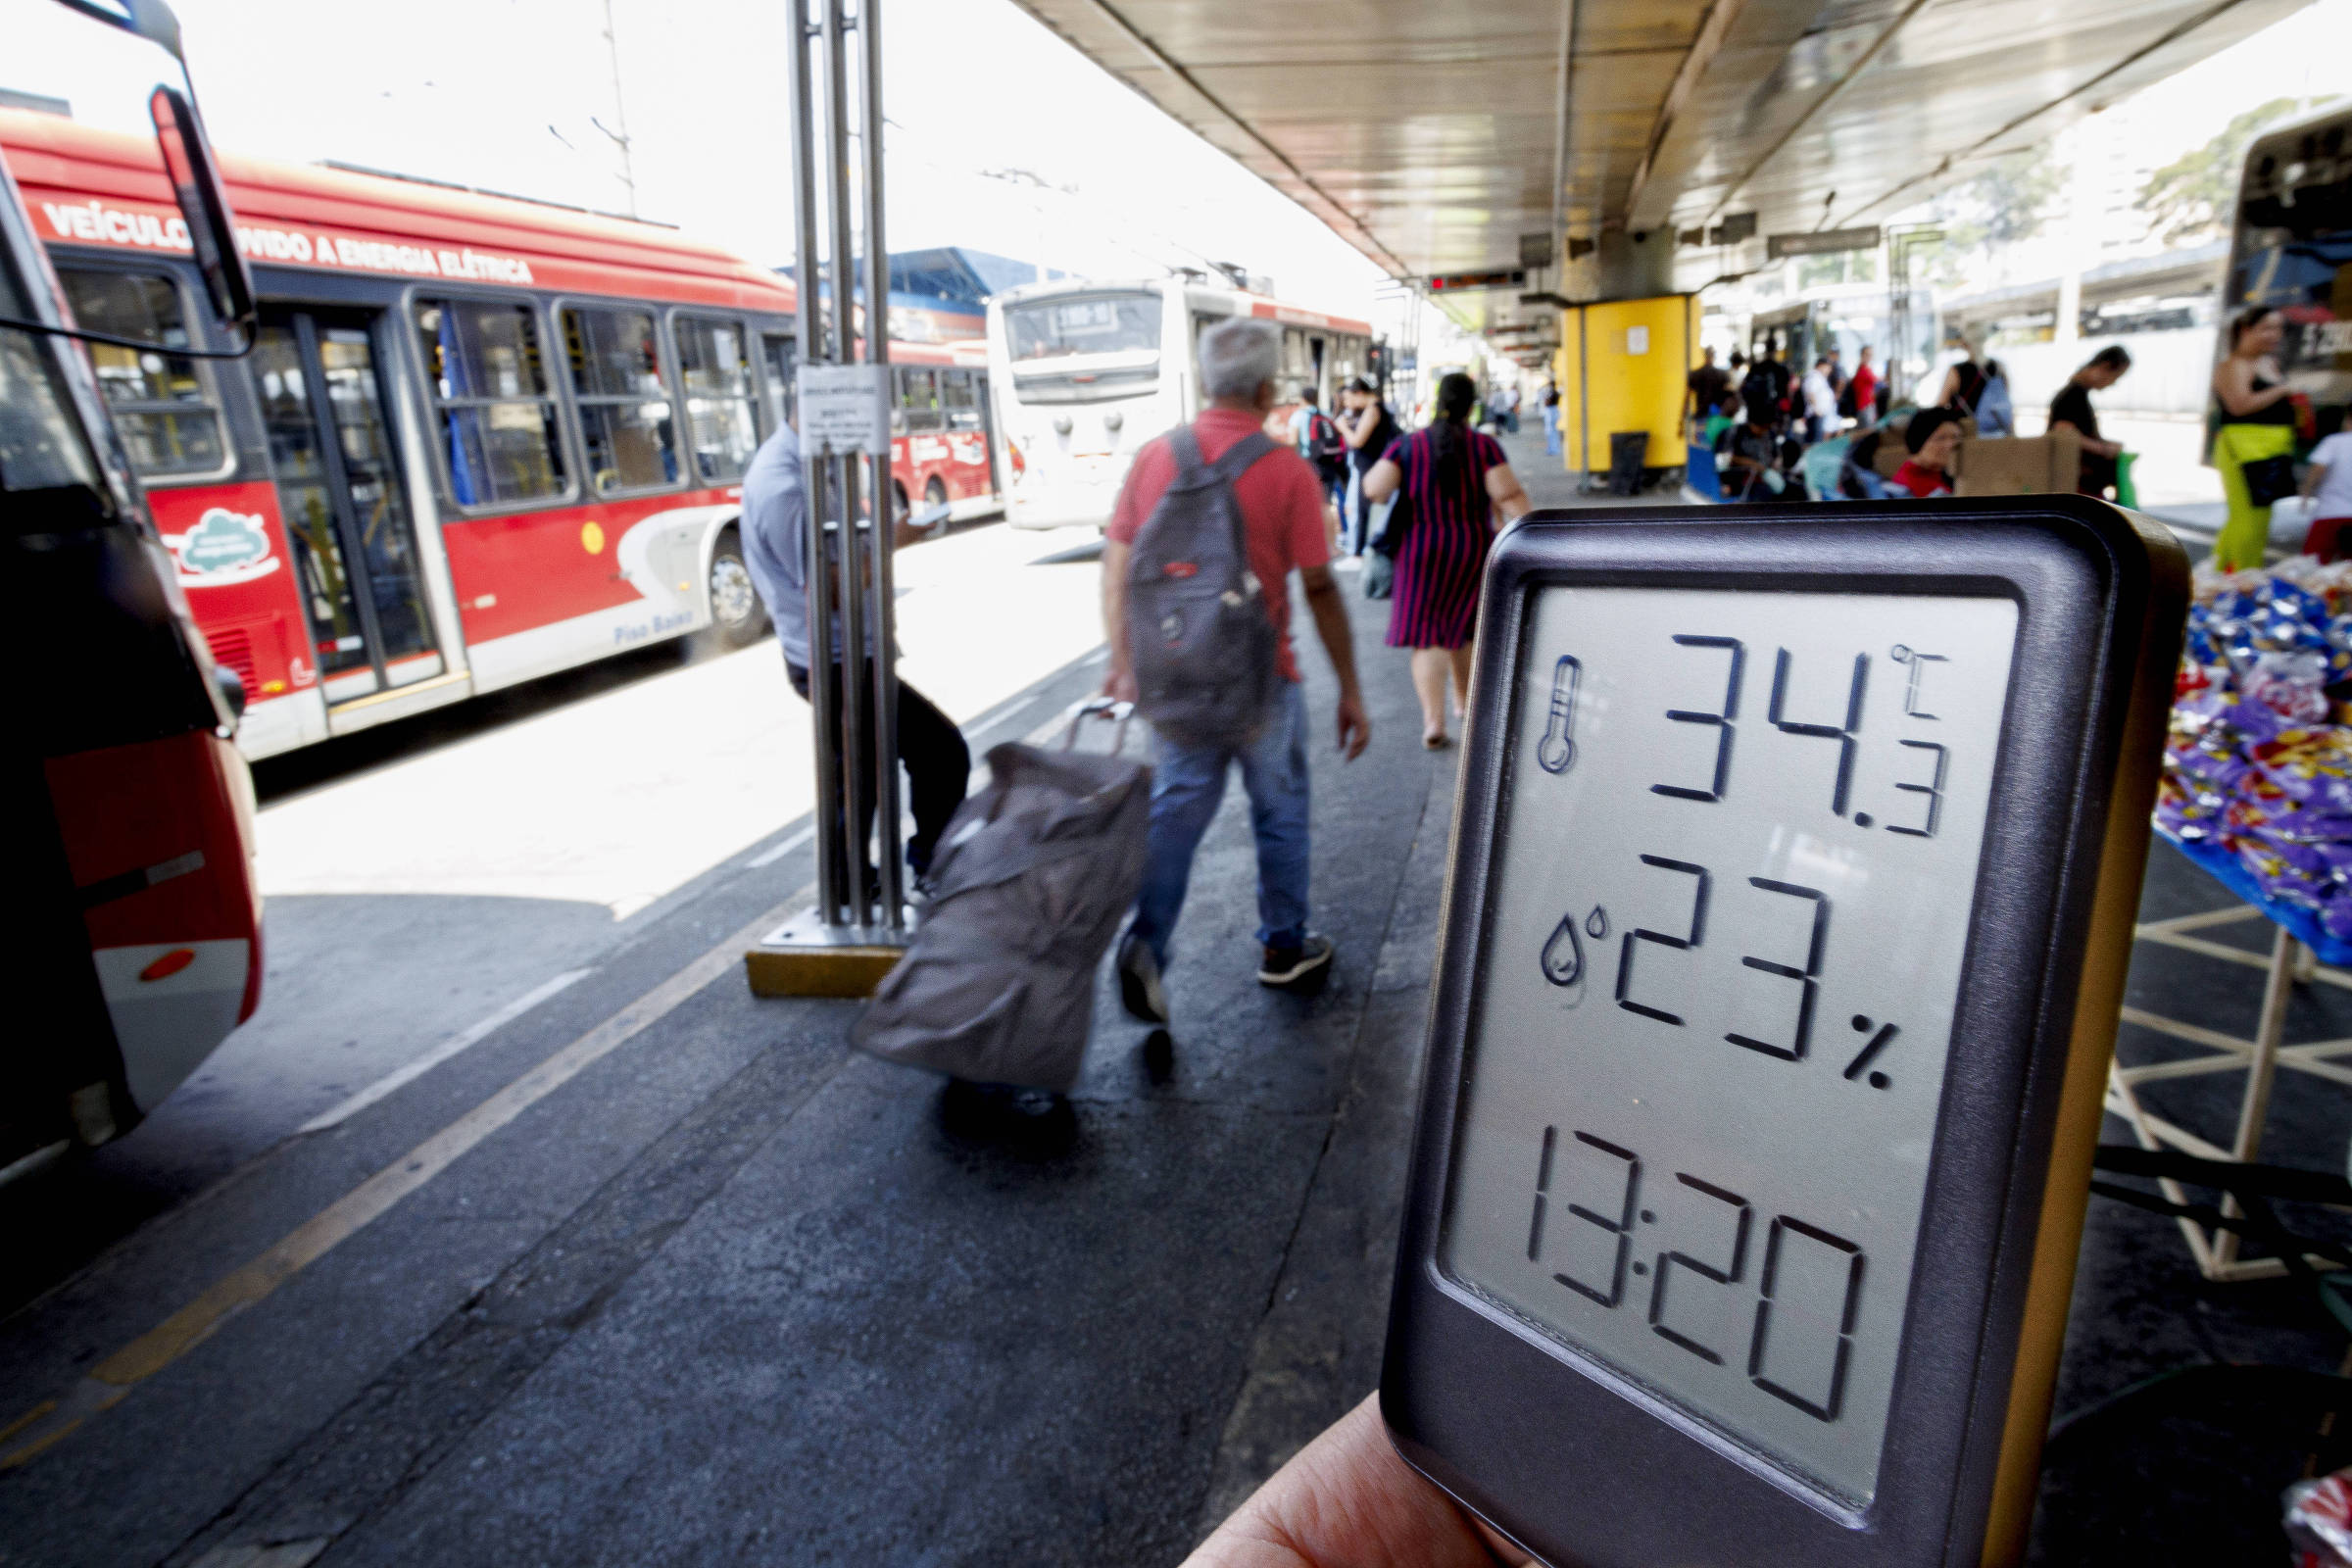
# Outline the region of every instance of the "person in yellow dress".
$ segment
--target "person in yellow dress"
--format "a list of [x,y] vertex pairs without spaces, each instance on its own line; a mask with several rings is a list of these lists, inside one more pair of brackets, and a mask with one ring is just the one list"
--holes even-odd
[[2270,525],[2271,507],[2254,505],[2243,471],[2245,465],[2293,453],[2298,413],[2274,356],[2282,338],[2283,321],[2278,311],[2257,306],[2240,313],[2230,325],[2230,354],[2216,368],[2211,379],[2220,417],[2212,454],[2228,501],[2228,519],[2215,544],[2214,559],[2219,565],[2233,570],[2263,565]]

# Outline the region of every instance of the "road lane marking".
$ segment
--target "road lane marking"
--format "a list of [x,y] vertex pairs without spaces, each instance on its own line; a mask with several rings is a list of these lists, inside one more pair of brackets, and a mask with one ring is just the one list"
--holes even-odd
[[814,837],[815,829],[813,822],[744,863],[747,869],[762,868],[776,862],[789,854],[807,844]]
[[593,966],[566,971],[528,992],[403,1066],[391,1072],[296,1129],[299,1136],[332,1128],[476,1044],[505,1025],[595,971]]
[[203,1342],[236,1313],[254,1304],[423,1186],[494,1133],[741,963],[741,953],[804,906],[812,888],[771,908],[365,1181],[266,1250],[214,1283],[164,1321],[96,1364],[66,1396],[10,1422],[6,1432],[30,1439],[0,1455],[0,1473],[22,1466]]

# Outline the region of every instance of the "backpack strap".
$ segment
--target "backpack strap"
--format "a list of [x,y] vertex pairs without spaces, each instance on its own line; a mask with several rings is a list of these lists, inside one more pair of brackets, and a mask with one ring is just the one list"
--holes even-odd
[[1199,487],[1207,480],[1206,466],[1195,433],[1189,424],[1181,424],[1170,430],[1169,443],[1178,470],[1174,483],[1176,488],[1191,489]]
[[[1236,480],[1261,458],[1279,449],[1262,429],[1254,430],[1207,466],[1210,473],[1230,484]],[[1180,432],[1188,442],[1192,442],[1192,431],[1188,428]],[[1197,443],[1192,448],[1197,461],[1199,450]]]

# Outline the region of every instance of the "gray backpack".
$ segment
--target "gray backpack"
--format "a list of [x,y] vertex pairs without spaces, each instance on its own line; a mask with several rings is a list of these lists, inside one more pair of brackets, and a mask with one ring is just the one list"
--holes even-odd
[[1244,470],[1278,447],[1261,431],[1253,431],[1213,464],[1205,463],[1192,428],[1179,426],[1168,437],[1179,471],[1133,542],[1128,580],[1129,638],[1139,692],[1138,709],[1159,732],[1183,745],[1240,747],[1254,739],[1266,720],[1278,681],[1277,637],[1264,602],[1265,589],[1249,566],[1243,516],[1233,486]]

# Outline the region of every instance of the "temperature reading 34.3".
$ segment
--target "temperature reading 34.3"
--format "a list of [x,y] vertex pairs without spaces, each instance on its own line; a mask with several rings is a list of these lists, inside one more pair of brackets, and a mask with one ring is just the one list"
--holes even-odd
[[[1817,771],[1824,775],[1828,812],[1861,827],[1933,838],[1939,824],[1951,755],[1945,742],[1914,735],[1889,736],[1893,746],[1912,753],[1910,775],[1889,781],[1893,791],[1920,799],[1881,807],[1887,813],[1904,805],[1901,818],[1856,808],[1853,798],[1857,757],[1862,746],[1865,704],[1875,659],[1859,651],[1840,669],[1842,687],[1829,712],[1803,716],[1790,699],[1796,657],[1784,645],[1772,652],[1765,736],[1776,739],[1816,743],[1809,762],[1804,753],[1788,752],[1747,763],[1751,766]],[[1711,762],[1700,779],[1653,782],[1648,788],[1657,795],[1708,804],[1727,801],[1741,738],[1740,718],[1743,683],[1751,661],[1741,638],[1689,631],[1670,636],[1672,648],[1706,652],[1708,663],[1690,662],[1688,679],[1694,697],[1709,698],[1709,707],[1666,708],[1661,716],[1667,723],[1701,727],[1713,738]],[[1573,710],[1583,662],[1574,655],[1561,655],[1557,663],[1545,727],[1538,744],[1540,764],[1548,772],[1563,773],[1573,758]],[[1936,724],[1938,716],[1921,707],[1929,667],[1951,663],[1945,655],[1922,653],[1898,643],[1887,657],[1910,667],[1901,712],[1906,722]]]

